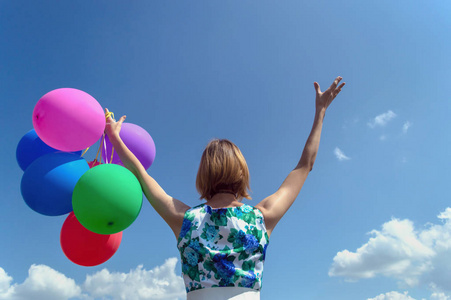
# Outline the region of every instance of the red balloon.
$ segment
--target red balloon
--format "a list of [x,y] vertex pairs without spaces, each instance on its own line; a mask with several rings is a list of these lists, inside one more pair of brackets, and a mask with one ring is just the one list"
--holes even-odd
[[119,247],[122,237],[122,232],[114,233],[116,234],[105,235],[94,233],[82,226],[76,218],[73,212],[71,212],[66,219],[62,227],[60,237],[60,241],[62,249],[67,258],[76,264],[83,266],[95,266],[103,263],[112,257]]
[[92,168],[101,164],[102,163],[96,160],[95,160],[93,161],[88,162],[89,167]]

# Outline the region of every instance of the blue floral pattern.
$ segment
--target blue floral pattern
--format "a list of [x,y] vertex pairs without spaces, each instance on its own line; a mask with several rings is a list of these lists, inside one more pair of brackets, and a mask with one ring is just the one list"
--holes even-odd
[[239,207],[214,209],[204,203],[188,210],[185,215],[178,241],[178,248],[181,254],[182,272],[187,292],[203,288],[233,286],[260,290],[265,255],[269,241],[262,213],[257,209],[245,204]]

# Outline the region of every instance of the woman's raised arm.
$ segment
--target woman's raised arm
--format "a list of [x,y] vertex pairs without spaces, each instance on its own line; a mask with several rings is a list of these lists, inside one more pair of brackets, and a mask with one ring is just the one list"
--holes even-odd
[[315,161],[319,146],[323,122],[326,110],[341,90],[345,83],[338,85],[342,78],[338,76],[330,87],[325,91],[321,92],[319,84],[315,81],[314,85],[316,92],[316,111],[312,128],[306,143],[299,162],[293,171],[292,170],[277,191],[273,194],[261,201],[256,207],[261,210],[264,216],[268,234],[270,235],[275,226],[292,205],[299,193],[309,173],[312,169]]
[[[108,136],[110,141],[125,167],[133,173],[140,183],[145,195],[150,203],[171,228],[177,238],[180,232],[183,221],[184,214],[190,207],[182,202],[168,195],[161,187],[147,172],[135,155],[129,150],[120,137],[119,134],[122,124],[126,117],[122,116],[119,121],[112,120],[111,115],[107,120],[105,131]],[[104,110],[108,113],[108,109]]]

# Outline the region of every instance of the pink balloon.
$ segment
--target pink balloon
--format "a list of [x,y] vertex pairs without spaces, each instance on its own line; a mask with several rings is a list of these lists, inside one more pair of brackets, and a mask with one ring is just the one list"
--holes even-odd
[[66,219],[62,227],[60,237],[60,241],[62,249],[67,258],[76,264],[84,266],[95,266],[103,263],[112,257],[119,248],[122,238],[122,232],[109,235],[98,234],[90,231],[81,225],[72,211]]
[[49,92],[42,97],[35,106],[33,113],[33,126],[41,140],[49,146],[62,151],[78,151],[86,148],[94,144],[102,136],[105,126],[105,118],[103,110],[99,103],[90,95],[83,91],[71,88],[61,88]]

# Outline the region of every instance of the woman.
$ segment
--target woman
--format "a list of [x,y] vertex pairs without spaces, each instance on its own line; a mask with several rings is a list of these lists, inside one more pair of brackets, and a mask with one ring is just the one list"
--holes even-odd
[[208,144],[202,156],[196,182],[196,186],[202,198],[207,202],[192,208],[168,195],[146,171],[137,159],[124,144],[119,135],[120,129],[125,117],[121,117],[118,123],[109,117],[105,131],[123,163],[138,179],[149,202],[171,228],[177,239],[182,261],[182,274],[184,278],[188,299],[260,299],[261,280],[266,250],[270,235],[279,221],[288,210],[296,198],[313,166],[318,151],[323,122],[326,110],[345,84],[338,85],[343,78],[337,77],[330,87],[322,93],[319,84],[315,81],[316,97],[316,111],[312,129],[305,145],[301,158],[295,169],[291,171],[277,191],[263,200],[254,207],[241,203],[242,198],[251,198],[247,192],[249,188],[249,173],[245,160],[237,146],[227,140],[214,140]]

